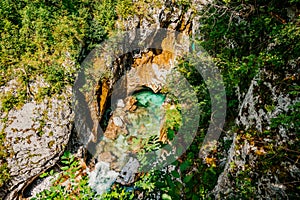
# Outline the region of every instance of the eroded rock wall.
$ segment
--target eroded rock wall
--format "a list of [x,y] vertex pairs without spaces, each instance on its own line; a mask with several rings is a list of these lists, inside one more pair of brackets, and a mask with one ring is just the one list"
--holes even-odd
[[[192,31],[192,22],[194,15],[193,10],[186,5],[180,5],[175,2],[169,1],[164,2],[154,1],[144,5],[142,13],[138,8],[141,2],[133,2],[137,11],[125,19],[120,18],[117,22],[117,29],[126,33],[117,35],[117,41],[107,41],[102,44],[101,48],[95,50],[84,60],[82,67],[91,66],[84,69],[79,76],[77,83],[75,83],[75,92],[77,95],[78,104],[76,101],[75,106],[79,110],[76,120],[79,124],[77,128],[84,141],[84,145],[89,145],[90,142],[95,143],[99,137],[104,134],[99,122],[105,117],[104,112],[110,105],[111,98],[113,91],[118,94],[119,98],[124,98],[129,94],[146,86],[156,92],[160,91],[165,83],[166,76],[175,65],[176,59],[189,50],[189,42],[188,38]],[[90,78],[81,83],[80,77],[81,75]],[[84,91],[78,88],[88,88]],[[122,44],[121,46],[115,47],[116,44]],[[119,37],[124,38],[118,42]]]

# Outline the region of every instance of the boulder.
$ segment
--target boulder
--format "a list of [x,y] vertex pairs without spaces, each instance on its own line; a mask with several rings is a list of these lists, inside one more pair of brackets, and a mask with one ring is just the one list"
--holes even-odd
[[[10,176],[9,182],[5,185],[6,189],[1,194],[2,198],[7,199],[15,199],[23,190],[30,183],[43,172],[54,165],[58,160],[60,156],[63,152],[69,140],[72,128],[73,114],[69,103],[70,101],[71,92],[70,87],[65,89],[63,95],[54,97],[51,100],[46,98],[42,102],[30,101],[26,102],[21,108],[11,110],[7,113],[2,113],[2,117],[6,117],[7,121],[5,123],[1,122],[1,127],[6,135],[5,145],[7,146],[7,150],[9,157],[5,160],[7,160]],[[11,85],[1,89],[1,93],[4,93],[14,87]]]

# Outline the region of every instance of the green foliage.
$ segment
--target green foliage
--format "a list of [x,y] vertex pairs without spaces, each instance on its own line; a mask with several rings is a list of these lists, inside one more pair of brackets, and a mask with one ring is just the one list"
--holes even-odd
[[132,0],[118,0],[116,6],[116,11],[119,16],[124,19],[128,19],[127,18],[134,15],[135,13],[135,12]]
[[236,194],[238,194],[238,197],[244,199],[248,199],[255,196],[256,187],[255,186],[253,182],[254,182],[249,176],[250,171],[251,173],[251,169],[248,168],[248,169],[239,173],[235,179],[236,179],[235,184],[236,184],[234,189]]
[[132,191],[127,191],[127,189],[118,185],[114,185],[110,191],[100,196],[96,194],[88,185],[88,176],[84,171],[85,167],[80,164],[79,160],[74,157],[69,151],[65,151],[63,155],[60,160],[60,168],[61,172],[59,174],[53,170],[44,173],[39,177],[43,178],[49,176],[57,176],[53,181],[53,185],[50,189],[42,191],[36,196],[35,200],[66,199],[70,200],[76,199],[80,200],[82,199],[86,200],[91,199],[121,199],[125,200],[129,199],[133,199],[134,195]]
[[[216,168],[212,167],[208,168],[193,156],[182,162],[175,161],[171,166],[175,170],[166,172],[158,171],[151,171],[141,176],[139,181],[136,182],[135,185],[138,189],[144,191],[144,198],[150,197],[158,192],[162,193],[167,200],[168,198],[175,199],[207,199],[207,195],[208,191],[212,189],[215,184],[217,179],[217,175]],[[193,166],[197,168],[196,172],[192,170]],[[192,152],[189,153],[193,154]]]
[[[5,103],[5,109],[6,111],[17,105],[21,105],[26,101],[28,97],[33,95],[36,100],[39,100],[46,96],[51,96],[55,94],[59,94],[64,90],[65,86],[74,83],[75,74],[82,56],[81,51],[87,47],[91,48],[96,44],[104,40],[114,27],[114,23],[116,18],[114,1],[74,0],[68,2],[62,1],[41,2],[33,1],[21,1],[15,2],[8,0],[1,2],[0,11],[1,16],[0,29],[1,36],[0,43],[0,85],[5,85],[9,80],[17,78],[18,83],[22,86],[15,96],[17,100],[7,97]],[[39,77],[45,80],[48,86],[41,90],[36,94],[32,92],[29,83],[37,81]]]
[[2,111],[6,112],[10,110],[16,105],[17,105],[18,101],[18,97],[17,99],[12,93],[8,93],[4,96],[0,98],[2,98],[2,103],[1,107]]
[[92,20],[88,21],[89,25],[88,34],[86,39],[89,45],[89,49],[91,49],[101,42],[105,39],[106,39],[108,35],[114,28],[114,26],[116,18],[116,1],[111,0],[107,0],[99,1],[93,0],[91,3],[91,14]]
[[[9,169],[7,167],[7,163],[4,163],[0,165],[0,187],[2,187],[10,178]],[[1,150],[0,154],[1,152],[0,158],[4,156],[3,153],[4,152],[1,148]]]
[[135,145],[139,145],[139,149],[137,153],[137,158],[140,164],[140,169],[144,170],[143,169],[143,167],[146,167],[150,165],[157,160],[157,156],[152,154],[148,154],[146,153],[157,151],[163,147],[163,143],[160,141],[158,136],[157,135],[153,135],[146,139],[143,138],[137,139],[134,140],[132,146],[134,149]]
[[[182,118],[180,110],[180,105],[167,105],[165,116],[166,120],[165,123],[165,127],[171,135],[174,131],[178,131],[182,124]],[[167,137],[170,139],[173,139],[169,137]]]
[[[49,190],[45,190],[38,194],[34,199],[38,200],[59,199],[66,199],[70,200],[76,199],[80,200],[81,199],[91,199],[96,197],[94,192],[88,185],[88,178],[84,171],[84,167],[80,163],[70,152],[66,151],[61,158],[60,162],[62,164],[60,168],[61,172],[53,183]],[[46,172],[41,175],[41,178],[45,177],[49,175],[58,175],[52,169],[50,172]]]
[[225,82],[228,104],[228,110],[232,117],[236,116],[237,108],[238,104],[237,100],[236,89],[238,86],[241,93],[246,92],[251,80],[257,73],[260,68],[265,67],[277,68],[279,71],[288,65],[288,61],[299,57],[299,47],[300,41],[299,34],[300,28],[295,21],[290,21],[284,8],[291,6],[293,2],[283,2],[278,0],[270,1],[258,0],[254,5],[251,1],[232,0],[226,1],[226,5],[221,1],[215,1],[200,13],[201,19],[200,33],[201,33],[200,43],[213,57],[216,64],[222,71],[223,78]]
[[9,168],[8,170],[6,160],[7,154],[7,149],[5,145],[5,133],[4,135],[3,130],[1,130],[0,135],[0,168],[0,188],[10,179]]
[[189,61],[184,60],[180,60],[177,69],[187,80],[192,87],[197,96],[198,100],[199,110],[203,111],[200,115],[200,124],[203,125],[207,123],[205,122],[209,119],[211,112],[211,102],[207,86],[202,77],[197,70],[193,64]]
[[157,0],[138,0],[140,1],[135,1],[133,5],[134,6],[134,10],[133,8],[135,14],[140,17],[144,17],[148,19],[148,20],[152,18],[149,17],[149,10],[152,8],[161,8],[163,4],[162,3],[161,1]]
[[[7,152],[8,147],[7,146],[5,143],[6,137],[5,139],[6,135],[4,132],[5,126],[1,128],[3,129],[1,130],[0,131],[0,190],[4,185],[4,184],[8,182],[10,179],[9,169],[8,168],[6,158],[9,156]],[[5,123],[7,120],[7,116],[5,116],[0,123]]]
[[[229,174],[229,178],[234,185],[233,191],[236,197],[236,198],[247,199],[251,198],[256,195],[257,189],[257,182],[259,178],[267,174],[271,178],[275,173],[278,178],[278,182],[282,183],[286,188],[286,193],[289,199],[293,199],[297,198],[299,193],[299,188],[297,188],[297,181],[290,171],[289,167],[283,167],[283,161],[289,163],[284,166],[297,166],[300,153],[299,151],[300,141],[300,137],[299,133],[300,127],[300,117],[299,112],[300,106],[300,102],[297,102],[289,107],[289,111],[283,112],[271,120],[270,128],[260,133],[256,130],[249,129],[243,134],[238,136],[236,140],[247,141],[258,149],[254,152],[256,157],[255,162],[249,163],[247,158],[243,171],[236,173],[236,165],[233,161],[231,164],[231,173]],[[279,134],[279,129],[281,129],[283,133]],[[288,134],[288,140],[285,139]],[[267,140],[262,140],[262,138],[266,138]],[[254,169],[256,173],[252,173]],[[279,196],[278,198],[283,196]]]
[[300,106],[300,102],[298,102],[291,106],[290,105],[290,110],[279,115],[271,120],[271,124],[270,125],[271,129],[264,132],[269,138],[278,133],[278,129],[282,127],[286,132],[289,137],[288,142],[280,138],[280,143],[278,143],[278,139],[267,143],[263,147],[266,151],[266,153],[260,157],[256,164],[256,168],[260,169],[261,173],[265,173],[280,174],[278,177],[279,181],[285,185],[287,194],[290,199],[294,199],[298,197],[299,191],[297,181],[292,181],[296,179],[291,174],[290,169],[282,166],[282,161],[286,160],[292,164],[290,165],[298,165],[298,161],[300,154],[299,150],[300,142]]
[[298,138],[300,135],[300,102],[298,102],[291,106],[290,107],[291,111],[288,113],[283,113],[276,117],[271,120],[271,128],[276,128],[280,126],[282,126],[286,129],[290,131],[294,132],[298,134]]
[[126,200],[130,200],[134,199],[134,193],[131,191],[126,191],[126,188],[123,188],[117,185],[115,185],[111,191],[102,195],[101,195],[100,199],[107,200],[115,199]]

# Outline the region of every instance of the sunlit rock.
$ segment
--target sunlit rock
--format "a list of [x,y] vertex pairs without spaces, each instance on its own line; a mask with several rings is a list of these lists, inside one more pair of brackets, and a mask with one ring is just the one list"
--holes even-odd
[[68,101],[70,101],[70,90],[66,90],[64,95],[59,98],[54,98],[50,101],[46,99],[43,102],[39,103],[33,101],[26,103],[18,110],[12,109],[7,116],[7,122],[3,125],[6,136],[6,143],[10,157],[7,158],[8,167],[11,179],[7,184],[7,195],[4,199],[14,199],[18,193],[41,173],[55,164],[64,150],[69,140],[71,132],[73,115]]
[[112,170],[110,170],[110,166],[109,163],[105,162],[98,162],[95,167],[95,169],[91,172],[89,174],[89,186],[93,189],[99,194],[104,194],[102,193],[107,192],[111,185],[117,178],[119,174],[116,172]]

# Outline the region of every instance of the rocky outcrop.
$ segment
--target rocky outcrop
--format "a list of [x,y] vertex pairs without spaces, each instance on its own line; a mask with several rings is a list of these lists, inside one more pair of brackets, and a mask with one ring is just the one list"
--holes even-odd
[[[300,179],[300,168],[294,155],[300,152],[292,150],[294,145],[298,144],[297,131],[296,127],[289,128],[281,125],[272,126],[272,121],[281,114],[294,113],[299,111],[293,109],[292,106],[300,102],[300,97],[291,92],[291,88],[299,81],[299,69],[296,63],[300,61],[295,60],[294,64],[284,69],[284,74],[271,68],[263,68],[259,73],[252,81],[247,93],[245,96],[240,108],[236,123],[241,128],[232,137],[233,142],[227,156],[227,161],[223,173],[219,176],[217,184],[212,193],[218,199],[248,198],[267,199],[271,198],[280,199],[299,198],[299,196],[289,196],[289,189],[293,188]],[[284,155],[285,158],[280,157]]]
[[[147,111],[137,107],[136,102],[132,97],[132,93],[142,90],[147,89],[157,93],[165,86],[167,77],[172,71],[176,63],[176,59],[185,54],[189,49],[189,42],[188,37],[192,30],[192,24],[193,14],[192,9],[188,9],[187,5],[180,5],[171,1],[167,1],[163,3],[156,1],[143,5],[144,12],[140,14],[139,10],[134,14],[125,20],[122,19],[118,20],[117,25],[120,30],[130,31],[113,38],[103,43],[99,49],[94,50],[86,59],[82,64],[83,69],[80,73],[74,88],[75,94],[75,126],[83,144],[94,157],[97,161],[109,163],[109,169],[126,174],[133,174],[129,177],[126,176],[119,178],[119,182],[126,184],[133,181],[135,171],[127,167],[130,171],[125,170],[128,159],[126,156],[130,151],[137,152],[143,145],[134,147],[132,140],[136,141],[147,132],[147,128],[144,126],[139,127],[137,131],[139,135],[130,135],[129,125],[135,121],[134,117],[139,118],[143,118],[147,117]],[[109,107],[115,108],[109,117],[105,114]],[[155,123],[158,136],[162,125]],[[107,123],[107,127],[100,126],[101,122]],[[93,187],[98,188],[92,180]],[[90,175],[96,176],[95,172]],[[93,180],[97,177],[90,177]]]
[[[134,92],[145,87],[150,88],[152,91],[157,92],[162,89],[167,75],[170,71],[179,55],[189,50],[188,36],[191,32],[192,28],[193,11],[185,4],[180,5],[174,2],[168,1],[163,3],[156,1],[149,3],[142,6],[143,12],[138,11],[126,19],[118,19],[117,24],[118,30],[133,30],[122,34],[118,35],[103,43],[100,48],[94,50],[85,60],[82,65],[82,69],[74,86],[75,98],[74,104],[76,116],[75,123],[77,131],[80,135],[82,143],[86,146],[96,142],[104,134],[103,129],[99,124],[106,116],[104,115],[106,108],[117,102],[109,102],[116,100],[125,98]],[[111,97],[117,93],[117,97]],[[90,150],[94,153],[92,147]],[[138,4],[141,2],[134,2]]]
[[[6,117],[6,122],[0,124],[0,128],[5,132],[6,136],[5,145],[7,146],[8,156],[7,160],[10,176],[10,181],[5,186],[5,190],[1,194],[2,198],[7,199],[15,199],[22,191],[32,181],[40,174],[54,165],[59,158],[68,142],[72,127],[73,114],[71,110],[70,102],[71,92],[70,88],[66,88],[63,95],[51,98],[51,100],[46,98],[40,102],[30,101],[26,103],[19,109],[13,109],[6,113],[2,113],[2,119]],[[1,88],[1,93],[4,94],[14,88],[16,82],[11,81],[9,85]],[[37,84],[43,84],[42,80],[40,83],[35,83],[35,89],[39,89]]]

